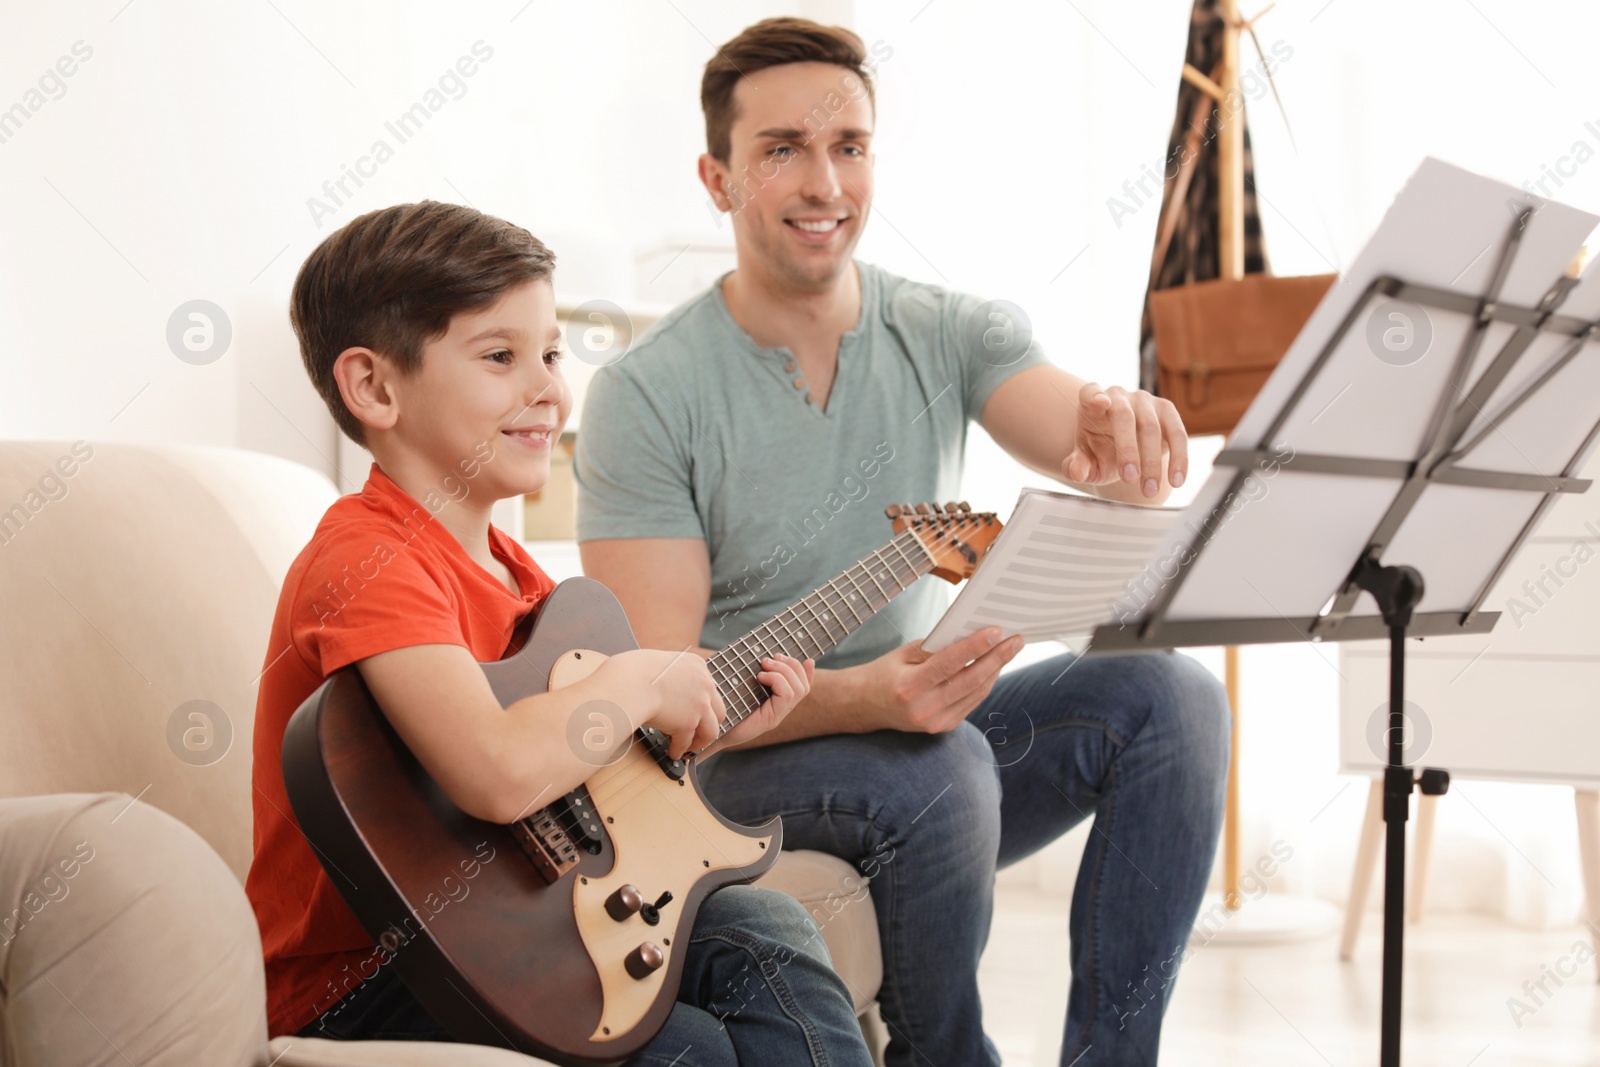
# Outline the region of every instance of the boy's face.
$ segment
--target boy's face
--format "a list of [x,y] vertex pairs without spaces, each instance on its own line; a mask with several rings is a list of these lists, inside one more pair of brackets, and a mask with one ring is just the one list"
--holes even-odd
[[548,480],[551,450],[570,412],[571,394],[558,367],[560,335],[551,283],[537,280],[509,290],[486,309],[453,315],[445,335],[425,344],[421,368],[409,378],[391,378],[398,416],[387,437],[389,445],[406,448],[421,465],[437,470],[451,481],[440,489],[456,497],[464,484],[467,494],[482,504],[539,490]]
[[731,213],[741,267],[753,267],[780,283],[811,292],[829,286],[844,272],[868,216],[873,192],[873,108],[862,81],[852,72],[834,64],[808,62],[769,67],[740,80],[734,91],[736,117],[731,128],[729,158],[725,164],[708,155],[701,157],[701,176],[718,207]]

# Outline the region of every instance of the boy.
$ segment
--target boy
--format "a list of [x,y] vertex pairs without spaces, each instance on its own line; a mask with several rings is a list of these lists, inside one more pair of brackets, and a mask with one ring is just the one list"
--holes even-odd
[[[488,522],[493,503],[539,489],[548,478],[550,449],[569,413],[571,394],[561,379],[550,251],[525,230],[465,207],[431,202],[390,207],[358,218],[325,240],[302,265],[291,298],[291,317],[308,373],[340,428],[375,456],[365,487],[334,502],[285,577],[261,680],[253,749],[255,854],[246,887],[261,928],[267,973],[269,1032],[310,1037],[451,1040],[386,966],[377,966],[374,945],[329,881],[291,814],[280,765],[283,731],[294,710],[336,669],[354,663],[400,737],[457,806],[477,818],[508,824],[524,814],[531,797],[567,793],[594,771],[566,742],[568,717],[587,701],[605,700],[625,711],[632,729],[649,724],[670,735],[673,756],[714,742],[724,709],[703,658],[641,649],[612,657],[583,683],[500,706],[477,663],[501,656],[519,620],[538,606],[554,584],[518,544]],[[697,915],[678,1002],[660,1034],[633,1064],[869,1064],[848,993],[805,910],[781,893],[740,885],[712,895]],[[727,736],[732,742],[775,726],[809,689],[812,662],[765,660],[769,702]]]

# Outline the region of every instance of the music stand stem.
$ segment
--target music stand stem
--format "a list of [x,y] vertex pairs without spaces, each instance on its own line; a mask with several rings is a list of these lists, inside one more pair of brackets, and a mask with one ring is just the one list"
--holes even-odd
[[[1423,598],[1424,582],[1417,569],[1407,566],[1382,566],[1373,553],[1365,556],[1350,577],[1354,586],[1372,595],[1389,630],[1390,652],[1389,707],[1383,812],[1386,827],[1380,1057],[1380,1067],[1400,1067],[1406,846],[1405,833],[1411,795],[1417,780],[1413,768],[1404,764],[1406,723],[1404,718],[1405,642],[1413,611]],[[1434,795],[1445,793],[1448,785],[1448,773],[1430,768],[1422,774],[1424,792]]]

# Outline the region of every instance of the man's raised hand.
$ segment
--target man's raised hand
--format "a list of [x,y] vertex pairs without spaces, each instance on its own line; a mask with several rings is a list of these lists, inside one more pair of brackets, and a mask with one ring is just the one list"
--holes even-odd
[[1144,497],[1155,497],[1160,490],[1164,455],[1170,472],[1167,482],[1174,487],[1182,486],[1188,466],[1187,434],[1172,402],[1142,390],[1128,391],[1118,386],[1105,388],[1088,381],[1079,390],[1077,431],[1073,450],[1062,462],[1062,472],[1067,480],[1096,487],[1120,481],[1138,488]]

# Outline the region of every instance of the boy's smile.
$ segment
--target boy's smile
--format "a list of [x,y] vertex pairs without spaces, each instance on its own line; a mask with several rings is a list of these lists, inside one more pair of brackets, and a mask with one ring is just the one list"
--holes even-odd
[[543,451],[548,452],[550,445],[550,437],[553,427],[546,426],[502,431],[507,436],[517,443],[534,451]]

